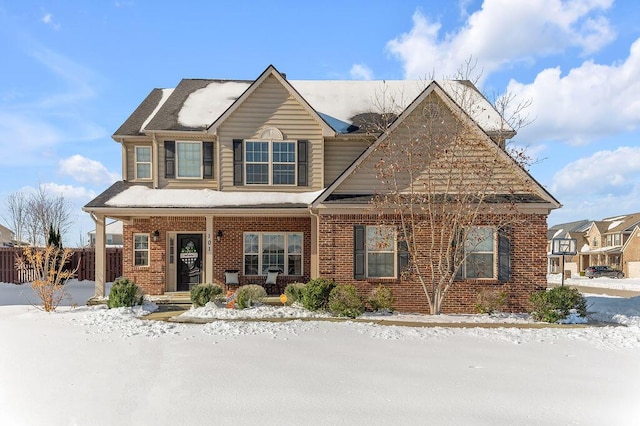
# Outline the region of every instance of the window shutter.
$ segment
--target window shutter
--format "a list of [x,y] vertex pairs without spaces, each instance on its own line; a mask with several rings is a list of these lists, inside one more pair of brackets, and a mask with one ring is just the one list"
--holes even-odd
[[213,142],[203,142],[203,178],[213,178]]
[[164,141],[165,153],[165,178],[175,178],[175,141]]
[[297,142],[298,160],[297,158],[298,178],[298,186],[308,186],[308,140],[298,140]]
[[[464,243],[463,239],[464,231],[460,229],[456,234],[455,238],[453,242],[452,252],[452,261],[454,268],[457,261],[465,256],[464,249]],[[458,267],[455,272],[454,279],[456,281],[460,281],[464,280],[464,261]]]
[[400,240],[397,245],[398,245],[397,249],[398,259],[398,278],[401,278],[402,273],[408,269],[410,256],[409,256],[408,245],[406,241]]
[[366,279],[366,271],[365,267],[366,261],[366,252],[365,248],[366,240],[366,227],[363,225],[354,225],[354,279]]
[[498,280],[502,282],[510,281],[511,277],[511,251],[509,234],[511,230],[510,227],[498,228]]
[[243,176],[244,172],[243,167],[243,140],[239,139],[234,139],[233,142],[233,186],[242,186],[244,181]]

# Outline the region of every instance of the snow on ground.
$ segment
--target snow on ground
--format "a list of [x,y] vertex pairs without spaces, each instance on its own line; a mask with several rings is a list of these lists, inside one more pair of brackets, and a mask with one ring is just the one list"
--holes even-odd
[[[153,303],[134,309],[83,306],[93,294],[93,281],[69,283],[70,298],[54,313],[46,313],[35,307],[30,287],[0,284],[0,425],[32,425],[247,424],[279,425],[312,424],[449,424],[500,425],[599,424],[638,425],[640,389],[640,296],[627,298],[587,295],[591,319],[613,324],[543,328],[517,328],[516,324],[532,325],[527,315],[452,315],[433,317],[418,315],[390,315],[371,318],[424,322],[424,327],[373,324],[353,321],[331,322],[309,318],[276,322],[260,321],[273,314],[275,308],[261,307],[241,312],[253,320],[212,320],[222,316],[238,316],[240,312],[210,307],[190,311],[189,316],[213,319],[205,324],[183,324],[144,320],[139,317],[155,309]],[[640,280],[575,279],[581,285],[640,290]],[[304,316],[295,308],[277,309],[280,318]],[[467,323],[492,323],[493,328],[471,326]]]

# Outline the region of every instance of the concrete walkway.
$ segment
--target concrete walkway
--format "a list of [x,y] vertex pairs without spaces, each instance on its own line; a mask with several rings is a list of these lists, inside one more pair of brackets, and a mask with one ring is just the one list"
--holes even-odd
[[[628,298],[640,296],[640,291],[625,290],[605,288],[599,287],[579,286],[565,283],[565,286],[567,286],[578,289],[581,293],[586,294],[602,295],[619,297]],[[549,283],[547,287],[557,287],[561,285],[560,283]]]

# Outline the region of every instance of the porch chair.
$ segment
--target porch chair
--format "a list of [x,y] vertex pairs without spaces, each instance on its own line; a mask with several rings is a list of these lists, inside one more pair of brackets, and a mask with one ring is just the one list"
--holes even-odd
[[267,294],[280,294],[280,289],[277,282],[277,278],[280,272],[280,269],[268,269],[267,274],[264,285]]
[[225,284],[227,288],[227,290],[230,290],[232,286],[236,286],[236,287],[240,285],[239,280],[239,270],[225,270]]

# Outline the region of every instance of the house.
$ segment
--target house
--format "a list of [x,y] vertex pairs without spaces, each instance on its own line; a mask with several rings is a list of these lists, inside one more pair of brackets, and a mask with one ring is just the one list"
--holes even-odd
[[2,225],[0,225],[0,247],[10,247],[14,245],[15,243],[15,236],[13,231],[6,227]]
[[583,245],[578,245],[579,253],[580,271],[583,271],[586,267],[594,265],[606,265],[623,271],[626,277],[640,277],[640,254],[637,249],[637,242],[635,241],[636,229],[640,224],[640,213],[629,214],[606,218],[599,221],[593,221],[584,233],[585,241]]
[[[446,107],[446,121],[463,124],[476,149],[473,160],[500,168],[504,192],[492,194],[495,207],[511,199],[511,207],[483,216],[483,249],[472,254],[484,263],[482,271],[461,268],[460,281],[448,294],[443,312],[471,312],[481,289],[503,290],[509,294],[508,310],[523,311],[527,307],[529,293],[546,287],[544,230],[548,213],[561,205],[504,151],[505,140],[514,134],[490,103],[468,81],[329,81],[289,80],[271,65],[253,81],[184,79],[174,89],[153,89],[112,137],[122,148],[123,178],[83,207],[96,222],[96,297],[104,295],[104,251],[107,218],[123,221],[123,275],[135,281],[149,296],[185,291],[198,281],[225,284],[225,271],[237,270],[240,284],[261,283],[270,268],[278,269],[278,283],[304,282],[317,277],[333,278],[338,283],[354,285],[365,296],[380,283],[393,287],[397,311],[429,312],[423,289],[413,277],[403,275],[397,229],[380,223],[380,216],[370,202],[379,188],[375,165],[379,161],[377,148],[388,138],[421,125],[418,112],[437,104]],[[510,227],[507,244],[500,244],[497,222],[507,216],[526,220],[527,226]],[[370,124],[386,117],[377,107],[384,103],[400,106],[383,132]],[[464,96],[474,99],[474,109],[463,106]]]
[[[123,225],[122,221],[116,220],[105,225],[105,243],[107,247],[122,247],[123,243]],[[89,247],[95,248],[96,232],[97,231],[93,230],[88,232],[89,242]]]

